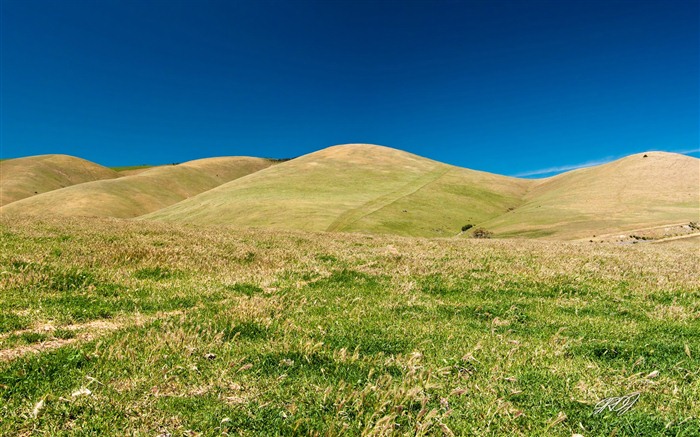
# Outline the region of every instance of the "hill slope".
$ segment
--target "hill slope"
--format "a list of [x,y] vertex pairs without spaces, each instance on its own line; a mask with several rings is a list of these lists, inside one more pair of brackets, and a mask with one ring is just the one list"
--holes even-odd
[[666,224],[696,221],[700,218],[700,159],[666,152],[648,152],[644,154],[632,155],[610,163],[569,172],[538,181],[524,198],[525,203],[513,211],[480,224],[502,236],[524,236],[566,238],[590,238],[594,235],[617,232]]
[[117,178],[119,174],[112,170],[81,158],[65,155],[41,155],[0,161],[0,206],[8,204],[25,198],[77,184],[98,180]]
[[71,216],[95,216],[125,218],[133,218],[163,208],[232,180],[268,167],[272,162],[261,158],[239,157],[223,157],[197,160],[177,165],[155,167],[130,176],[124,176],[117,179],[95,181],[76,185],[22,200],[0,208],[2,214],[58,215]]
[[[198,225],[227,224],[238,226],[337,232],[362,232],[435,237],[455,236],[466,223],[493,231],[496,237],[526,237],[560,239],[616,239],[622,234],[653,238],[687,234],[689,221],[700,221],[700,159],[660,151],[634,155],[603,165],[577,170],[540,180],[517,179],[452,166],[391,148],[364,144],[352,144],[332,147],[272,166],[272,161],[256,158],[236,157],[203,159],[178,165],[139,169],[137,174],[120,177],[118,173],[77,158],[55,156],[26,158],[29,162],[47,160],[54,165],[51,172],[35,164],[35,172],[14,171],[25,178],[24,186],[49,186],[93,177],[111,177],[107,179],[80,183],[13,202],[0,208],[2,214],[20,213],[38,215],[100,216],[193,223]],[[13,180],[3,166],[3,191],[12,185],[4,180]]]
[[423,236],[454,236],[465,223],[488,220],[521,203],[520,199],[531,182],[451,166],[387,147],[362,144],[351,144],[331,147],[275,166],[231,182],[172,206],[142,217],[146,219],[207,224],[221,224],[321,231],[361,231]]

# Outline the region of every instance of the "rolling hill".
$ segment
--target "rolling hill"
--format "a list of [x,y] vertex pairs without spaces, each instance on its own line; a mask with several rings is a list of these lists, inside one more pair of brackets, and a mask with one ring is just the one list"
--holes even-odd
[[649,152],[633,155],[602,165],[572,171],[538,181],[524,197],[524,203],[512,211],[479,224],[503,237],[511,236],[570,238],[589,238],[595,235],[628,231],[660,225],[698,221],[700,212],[700,160],[683,155],[663,152]]
[[349,231],[389,233],[420,236],[454,236],[463,224],[488,220],[519,204],[530,182],[451,166],[387,147],[363,144],[335,146],[297,158],[220,186],[205,193],[143,217],[144,219],[185,222],[199,224],[227,224],[239,226],[265,227],[319,231]]
[[499,237],[564,239],[613,239],[619,234],[653,237],[696,233],[691,229],[676,230],[692,221],[700,221],[700,159],[661,151],[634,155],[606,164],[577,170],[538,180],[513,178],[452,166],[388,147],[364,144],[349,144],[330,147],[274,166],[270,160],[237,157],[204,159],[177,165],[140,169],[128,176],[116,177],[109,168],[104,174],[113,178],[81,183],[16,201],[0,208],[2,214],[97,216],[189,223],[196,225],[221,225],[330,232],[362,232],[434,237],[471,236],[470,232],[460,233],[462,226],[469,224],[487,229]]
[[215,187],[221,184],[270,166],[273,162],[261,158],[239,157],[222,157],[197,160],[177,165],[159,166],[115,179],[87,182],[18,201],[0,208],[2,214],[55,215],[72,216],[94,216],[124,218],[133,218],[168,206]]
[[0,162],[0,206],[36,195],[81,183],[99,180],[118,178],[120,173],[86,160],[72,156],[52,154],[4,160]]

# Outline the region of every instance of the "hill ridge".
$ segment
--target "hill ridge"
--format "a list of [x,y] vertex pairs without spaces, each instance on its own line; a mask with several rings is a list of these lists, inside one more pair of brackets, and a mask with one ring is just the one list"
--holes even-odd
[[245,157],[218,157],[198,159],[175,165],[158,166],[130,175],[108,180],[93,181],[68,187],[49,193],[22,200],[5,206],[0,209],[3,213],[27,213],[35,215],[72,215],[132,218],[163,208],[237,178],[273,164],[261,158]]
[[700,159],[667,152],[644,152],[599,165],[575,170],[539,180],[526,195],[523,204],[513,211],[479,224],[507,236],[532,236],[567,235],[573,238],[592,238],[596,235],[627,231],[684,220],[688,222],[696,220],[700,217]]
[[[525,182],[505,176],[494,175],[456,167],[396,149],[366,144],[350,144],[333,146],[280,164],[275,167],[223,185],[215,189],[140,218],[171,221],[325,231],[330,230],[382,232],[392,232],[409,216],[397,218],[394,205],[420,195],[418,189],[438,192],[449,197],[452,210],[442,215],[436,225],[399,231],[412,235],[453,235],[448,223],[461,214],[453,200],[467,199],[475,192],[495,200],[476,213],[480,217],[492,217],[501,208],[506,209],[500,202],[514,202],[515,193]],[[424,205],[411,210],[412,220],[421,220],[431,214],[431,206]],[[459,192],[459,180],[473,188]],[[449,169],[460,169],[455,175],[449,176]],[[475,186],[481,183],[486,184],[484,189]],[[490,185],[497,185],[496,191],[490,189]],[[397,210],[400,217],[405,207]],[[439,229],[436,234],[430,228]],[[496,192],[504,189],[506,194]]]
[[[449,165],[390,147],[361,143],[336,145],[273,165],[269,163],[227,181],[212,182],[218,171],[226,168],[226,158],[205,158],[171,166],[156,167],[119,179],[89,182],[20,201],[0,209],[1,213],[20,212],[28,204],[45,211],[57,211],[57,204],[69,205],[64,193],[95,193],[90,187],[108,186],[120,187],[133,178],[142,182],[158,180],[176,169],[178,173],[166,190],[171,199],[148,208],[134,209],[131,215],[116,214],[105,199],[104,215],[207,225],[225,225],[305,230],[310,231],[387,233],[411,236],[454,237],[464,225],[481,226],[501,237],[528,237],[566,239],[589,238],[668,224],[700,220],[700,159],[667,152],[647,152],[631,155],[608,163],[570,171],[546,178],[528,179],[505,176]],[[191,191],[179,185],[199,171],[198,167],[207,168],[208,176],[199,179],[199,190]],[[154,200],[163,194],[153,187],[146,189]],[[82,209],[66,208],[65,215],[77,215]],[[261,158],[238,157],[255,161]]]
[[85,182],[118,178],[119,174],[113,170],[82,158],[61,154],[46,154],[26,157],[14,158],[0,161],[0,207],[29,197]]

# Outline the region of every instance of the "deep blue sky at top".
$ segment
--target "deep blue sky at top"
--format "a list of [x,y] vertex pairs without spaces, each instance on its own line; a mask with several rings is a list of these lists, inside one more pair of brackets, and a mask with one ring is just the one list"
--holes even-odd
[[551,0],[376,1],[306,0],[194,1],[177,0],[2,0],[1,158],[50,153],[69,153],[106,165],[179,162],[202,157],[229,155],[293,157],[339,143],[364,142],[386,145],[459,166],[511,175],[547,168],[603,160],[648,150],[689,151],[698,157],[699,105],[699,1]]

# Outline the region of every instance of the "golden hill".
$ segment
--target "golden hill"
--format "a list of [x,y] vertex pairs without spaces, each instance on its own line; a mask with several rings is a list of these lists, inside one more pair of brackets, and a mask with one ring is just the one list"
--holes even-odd
[[524,204],[512,211],[480,224],[501,236],[521,236],[567,238],[591,238],[595,235],[629,231],[660,225],[698,221],[700,212],[700,160],[683,155],[663,152],[649,152],[633,155],[602,165],[572,171],[538,181],[524,197]]
[[192,223],[198,225],[221,225],[317,231],[383,233],[412,236],[449,237],[459,235],[462,226],[470,224],[492,231],[495,237],[513,237],[567,239],[613,239],[619,234],[649,236],[692,234],[687,223],[700,221],[700,159],[661,151],[634,155],[607,164],[578,170],[539,180],[519,179],[456,167],[387,147],[364,144],[336,145],[274,166],[269,160],[254,158],[210,158],[177,165],[140,169],[128,176],[82,183],[20,200],[0,208],[0,213],[117,217]]
[[364,144],[350,144],[331,147],[275,166],[228,183],[162,210],[146,215],[144,219],[187,222],[198,224],[227,224],[239,226],[265,227],[319,231],[351,231],[389,233],[422,236],[453,236],[460,232],[461,226],[469,222],[485,221],[519,205],[531,181],[515,179],[451,166],[391,148]]
[[0,162],[0,206],[33,196],[73,185],[91,181],[116,178],[120,175],[117,172],[89,161],[72,156],[52,154],[4,160]]
[[215,187],[221,184],[257,171],[272,165],[271,161],[259,158],[241,157],[223,157],[197,160],[177,165],[159,166],[115,179],[94,181],[72,186],[15,202],[0,208],[2,214],[58,215],[71,216],[93,216],[127,218],[133,218],[168,206]]

